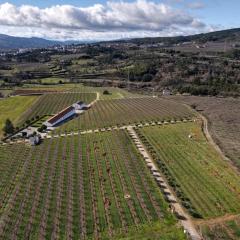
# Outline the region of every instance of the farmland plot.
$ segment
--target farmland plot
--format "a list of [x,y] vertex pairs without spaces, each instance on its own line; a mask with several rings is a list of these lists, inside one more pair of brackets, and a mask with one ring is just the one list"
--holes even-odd
[[34,96],[18,96],[14,97],[8,98],[1,100],[0,101],[0,137],[2,137],[3,133],[2,129],[4,126],[6,119],[8,118],[16,125],[19,119],[19,116],[24,113],[28,109],[35,104],[38,99],[38,97]]
[[10,195],[14,188],[15,181],[18,175],[20,174],[26,158],[29,154],[29,149],[18,144],[17,143],[14,147],[10,145],[6,146],[0,146],[0,170],[1,174],[0,181],[0,215],[8,201]]
[[55,114],[60,111],[74,103],[78,101],[82,101],[86,103],[90,103],[91,102],[96,98],[96,94],[94,93],[54,93],[52,94],[46,94],[40,97],[36,103],[30,107],[28,111],[24,113],[21,117],[20,124],[24,123],[25,120],[31,120],[31,119],[36,117],[37,116],[42,117],[45,115],[50,115]]
[[[27,148],[19,143],[16,148],[23,151],[18,156],[19,162],[15,165],[16,159],[9,154],[17,146],[10,146],[4,150],[6,158],[1,158],[1,171],[7,171],[1,178],[1,196],[5,196],[2,200],[0,220],[0,239],[78,239],[95,238],[113,239],[117,236],[126,237],[130,231],[132,236],[152,228],[154,235],[152,239],[185,239],[182,230],[176,226],[176,221],[167,210],[167,205],[161,193],[145,165],[144,161],[124,130],[117,132],[83,135],[46,140],[39,146],[32,148]],[[156,234],[156,227],[160,228]],[[11,158],[11,163],[7,162]]]
[[238,213],[240,209],[240,176],[232,167],[229,163],[223,160],[219,154],[207,141],[202,132],[200,123],[183,123],[158,127],[149,127],[138,130],[141,138],[154,158],[159,167],[166,177],[169,183],[184,206],[194,217],[201,218],[208,218],[223,215],[227,213]]
[[99,101],[88,111],[79,117],[68,123],[64,125],[57,130],[59,132],[66,132],[75,130],[92,129],[114,126],[119,125],[128,125],[134,123],[140,123],[146,121],[159,121],[192,117],[194,113],[184,106],[170,101],[156,98],[148,98],[136,98],[115,100],[103,101]]
[[[142,95],[130,92],[124,89],[123,89],[116,87],[95,87],[87,86],[80,84],[76,84],[73,88],[68,91],[77,92],[98,92],[100,95],[100,100],[109,100],[116,99],[129,98],[144,97],[144,95]],[[104,94],[104,91],[108,91],[109,94]]]
[[216,224],[208,224],[202,225],[199,227],[202,234],[206,240],[239,240],[240,238],[240,218],[239,216],[234,219],[226,221],[221,222]]

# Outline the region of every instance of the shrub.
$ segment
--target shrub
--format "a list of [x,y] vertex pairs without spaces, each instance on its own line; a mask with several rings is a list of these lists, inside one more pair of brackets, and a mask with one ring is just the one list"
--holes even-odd
[[104,90],[103,93],[103,95],[110,95],[110,92],[108,90]]

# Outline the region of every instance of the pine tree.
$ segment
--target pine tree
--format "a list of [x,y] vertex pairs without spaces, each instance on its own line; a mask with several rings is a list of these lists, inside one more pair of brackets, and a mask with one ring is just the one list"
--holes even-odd
[[15,133],[14,132],[14,126],[10,119],[7,119],[5,123],[5,125],[3,129],[3,130],[5,134],[6,135]]

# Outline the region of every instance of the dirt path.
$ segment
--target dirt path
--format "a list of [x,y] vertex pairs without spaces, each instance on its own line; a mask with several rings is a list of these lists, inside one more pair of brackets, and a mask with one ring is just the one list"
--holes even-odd
[[205,136],[207,140],[216,150],[224,160],[228,162],[230,166],[234,169],[236,173],[240,174],[239,172],[239,168],[234,165],[233,161],[226,156],[220,148],[215,142],[212,137],[208,128],[208,121],[206,117],[198,113],[198,115],[199,115],[203,122],[203,131]]
[[118,94],[121,99],[124,98],[123,94],[119,92],[118,93]]
[[96,96],[97,95],[95,100],[90,103],[90,104],[88,105],[92,107],[96,102],[100,100],[100,93],[98,92],[96,92]]
[[230,159],[226,157],[220,148],[214,141],[208,129],[208,121],[205,116],[204,116],[200,114],[199,115],[201,118],[203,122],[203,130],[204,134],[206,137],[208,141],[217,151],[225,160],[230,161],[231,161]]
[[180,220],[181,224],[183,227],[187,235],[193,240],[201,240],[203,239],[197,231],[193,222],[189,215],[188,215],[180,204],[177,200],[174,193],[168,184],[164,177],[159,171],[154,161],[150,155],[141,141],[139,137],[132,126],[128,126],[127,130],[132,138],[136,146],[145,160],[151,172],[162,191],[169,202],[170,202],[171,208],[173,211],[177,216],[181,216],[182,217],[180,218],[185,220]]
[[194,222],[195,224],[200,226],[201,225],[215,225],[227,222],[228,221],[234,220],[240,217],[240,214],[235,215],[227,214],[228,215],[220,216],[220,217],[207,220],[195,220]]

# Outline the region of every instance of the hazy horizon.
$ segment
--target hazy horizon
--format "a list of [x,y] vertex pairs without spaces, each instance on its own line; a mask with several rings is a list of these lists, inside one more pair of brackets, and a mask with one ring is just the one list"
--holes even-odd
[[119,39],[143,37],[161,37],[185,35],[190,35],[232,28],[237,28],[240,21],[237,10],[240,6],[240,2],[234,0],[226,2],[216,0],[212,1],[204,0],[165,0],[159,1],[155,0],[113,1],[97,0],[83,1],[79,2],[74,0],[67,1],[65,0],[57,1],[53,0],[47,1],[34,1],[34,5],[31,1],[17,0],[14,0],[0,3],[0,33],[12,36],[25,37],[38,37],[53,40],[60,40],[95,41]]

